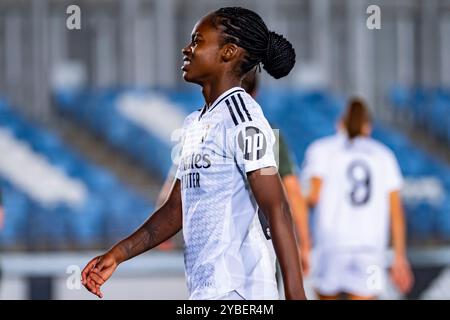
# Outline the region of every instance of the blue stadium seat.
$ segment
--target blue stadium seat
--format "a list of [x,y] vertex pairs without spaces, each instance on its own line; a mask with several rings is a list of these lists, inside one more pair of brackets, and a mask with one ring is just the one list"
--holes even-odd
[[24,195],[11,187],[6,187],[6,184],[3,184],[4,188],[2,188],[3,192],[4,210],[4,226],[0,233],[0,242],[3,247],[10,247],[21,246],[25,244],[26,224],[30,200]]
[[444,202],[441,208],[442,209],[438,211],[436,221],[436,227],[438,235],[444,240],[446,241],[450,240],[450,200],[448,197]]
[[[105,234],[104,229],[108,219],[106,215],[106,203],[103,199],[91,194],[82,206],[71,210],[69,214],[69,234],[74,243],[79,247],[84,248],[84,247],[89,248],[90,246],[97,245],[101,243]],[[121,222],[125,223],[126,219]]]

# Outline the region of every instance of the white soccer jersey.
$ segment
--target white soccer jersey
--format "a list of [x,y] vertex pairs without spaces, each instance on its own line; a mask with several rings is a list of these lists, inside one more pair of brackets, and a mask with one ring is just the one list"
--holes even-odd
[[322,184],[319,200],[316,208],[315,227],[315,246],[324,251],[340,249],[356,249],[382,251],[387,247],[389,232],[389,193],[401,189],[402,183],[402,177],[394,154],[385,146],[369,137],[359,137],[350,142],[345,134],[340,133],[316,141],[307,149],[304,167],[304,173],[308,179],[315,177],[321,178]]
[[181,182],[183,217],[183,232],[185,243],[185,268],[190,299],[209,299],[221,296],[234,290],[246,299],[278,299],[278,294],[275,273],[275,255],[271,240],[264,232],[257,213],[258,207],[249,187],[246,174],[248,172],[267,167],[276,167],[273,151],[275,137],[257,102],[241,88],[235,87],[222,94],[211,106],[208,110],[204,108],[188,116],[185,121],[181,157],[176,176]]

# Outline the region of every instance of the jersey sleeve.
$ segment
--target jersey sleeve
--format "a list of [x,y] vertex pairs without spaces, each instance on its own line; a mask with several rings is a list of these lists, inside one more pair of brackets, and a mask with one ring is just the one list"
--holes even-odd
[[[175,179],[181,180],[181,175],[182,177],[181,171],[179,166],[181,165],[179,163],[178,165],[174,165],[173,168],[172,170],[171,168],[171,171],[176,168],[175,175],[174,174]],[[182,148],[181,150],[180,148],[180,156],[181,154]]]
[[178,170],[178,165],[174,164],[173,164],[170,169],[167,175],[167,178],[170,179],[177,178]]
[[275,140],[275,136],[267,121],[254,120],[254,121],[243,123],[231,129],[232,133],[229,137],[231,136],[233,140],[229,145],[232,147],[231,152],[236,162],[246,173],[268,167],[273,167],[277,168],[274,152]]
[[303,175],[305,179],[310,179],[314,177],[318,177],[320,178],[325,176],[328,169],[328,161],[327,157],[321,145],[316,142],[309,146],[306,151],[305,155],[305,159],[303,165]]
[[388,150],[390,151],[387,154],[386,165],[385,170],[386,168],[386,174],[384,175],[386,179],[386,184],[388,192],[398,191],[402,189],[403,183],[403,179],[400,168],[397,161],[395,156],[392,151]]
[[187,129],[192,122],[199,113],[195,112],[186,117],[186,118],[183,123],[183,125],[178,136],[179,138],[179,142],[174,148],[172,152],[172,158],[173,164],[171,169],[171,173],[174,174],[175,179],[181,179],[182,174],[181,173],[180,167],[181,161],[180,162],[181,157],[186,136]]

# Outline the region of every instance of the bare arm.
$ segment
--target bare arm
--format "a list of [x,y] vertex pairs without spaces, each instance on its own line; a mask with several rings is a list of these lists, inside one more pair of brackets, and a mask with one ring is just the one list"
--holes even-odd
[[406,231],[404,215],[402,204],[399,192],[390,192],[390,202],[391,222],[392,236],[392,240],[394,251],[395,256],[406,256]]
[[307,202],[310,207],[315,207],[319,201],[321,188],[322,183],[322,179],[318,177],[312,177],[310,181],[310,191],[307,200]]
[[114,246],[110,251],[113,252],[118,259],[120,263],[151,249],[176,234],[182,228],[182,210],[181,201],[180,182],[178,179],[173,183],[172,189],[166,202],[140,227],[131,235]]
[[180,185],[178,178],[174,183],[172,189],[166,202],[132,234],[112,247],[109,251],[102,255],[93,259],[87,264],[82,273],[82,280],[87,289],[101,298],[100,286],[109,279],[119,264],[153,248],[174,235],[182,228],[182,209]]
[[308,210],[303,196],[301,191],[301,187],[296,176],[292,174],[283,177],[282,180],[293,215],[294,223],[296,228],[301,255],[303,272],[306,276],[309,272],[310,265],[309,260],[309,254],[311,247],[311,243],[309,229],[309,223]]
[[[281,180],[275,168],[270,168],[273,174],[261,174],[262,169],[248,173],[248,179],[254,196],[259,206],[266,216],[269,223],[275,251],[281,267],[285,291],[285,295],[287,299],[306,299],[303,286],[303,281],[299,255],[297,248],[290,209],[282,185]],[[266,173],[268,168],[262,170]]]
[[300,245],[303,247],[310,247],[310,240],[308,224],[308,212],[305,200],[302,194],[300,185],[295,175],[288,175],[284,177],[283,176],[282,180],[293,215],[294,220],[297,230],[297,234],[299,237]]
[[399,190],[394,192],[391,192],[389,196],[390,200],[391,224],[392,242],[394,253],[394,259],[391,271],[391,278],[403,294],[410,291],[414,281],[407,257],[406,252],[406,227],[402,203]]

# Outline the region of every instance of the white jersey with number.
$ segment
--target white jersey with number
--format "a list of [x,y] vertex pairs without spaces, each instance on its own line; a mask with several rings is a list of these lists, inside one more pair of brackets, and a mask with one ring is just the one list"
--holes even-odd
[[400,190],[402,185],[402,177],[395,157],[392,151],[380,143],[369,137],[359,137],[351,141],[342,132],[335,135],[318,140],[307,149],[304,170],[305,178],[319,177],[322,182],[318,203],[316,207],[315,236],[315,247],[324,251],[333,250],[373,250],[379,252],[386,249],[388,243],[389,229],[389,193]]
[[276,167],[273,151],[275,137],[258,103],[241,88],[237,87],[224,92],[208,109],[203,109],[193,113],[186,118],[183,128],[183,140],[179,165],[176,176],[181,182],[183,217],[183,232],[185,243],[185,268],[190,299],[213,299],[235,290],[240,295],[246,299],[278,299],[278,294],[275,273],[275,256],[273,246],[269,236],[264,232],[257,213],[258,207],[249,187],[246,172],[268,167]]

